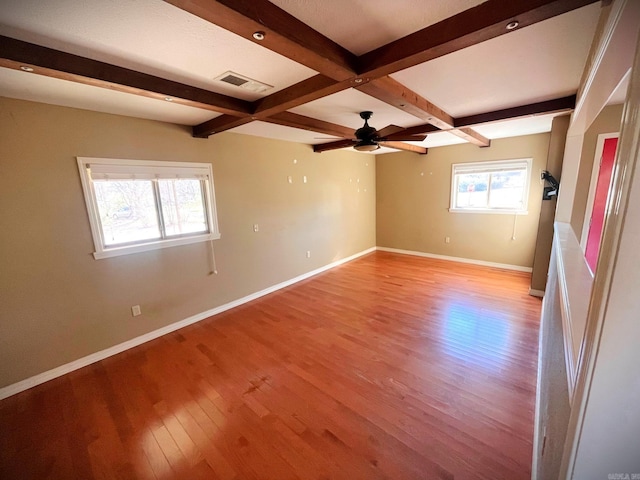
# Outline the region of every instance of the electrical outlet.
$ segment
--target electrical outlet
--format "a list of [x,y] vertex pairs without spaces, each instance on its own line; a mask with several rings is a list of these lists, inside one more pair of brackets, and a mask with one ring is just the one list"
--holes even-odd
[[140,305],[135,305],[131,307],[132,316],[137,316],[141,315],[141,310]]
[[311,253],[310,251],[306,251],[306,257],[309,258],[310,258],[311,254]]
[[448,244],[450,243],[450,238],[451,237],[447,236],[445,238],[445,243]]
[[258,232],[259,230],[259,226],[258,224],[254,224],[253,226],[253,230],[254,232]]

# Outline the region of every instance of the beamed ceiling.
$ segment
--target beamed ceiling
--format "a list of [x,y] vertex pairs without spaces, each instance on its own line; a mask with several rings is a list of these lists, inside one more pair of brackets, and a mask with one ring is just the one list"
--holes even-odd
[[[490,139],[549,131],[552,117],[571,111],[600,11],[600,2],[587,0],[372,0],[155,0],[3,0],[0,10],[0,95],[67,106],[190,125],[195,137],[205,138],[227,131],[307,143],[319,152],[353,145],[354,130],[362,126],[358,111],[374,111],[370,124],[383,131],[388,139],[376,153],[405,150],[426,154],[427,148],[466,142],[482,147],[490,145]],[[218,78],[228,71],[268,85],[268,91],[258,92],[221,82]]]

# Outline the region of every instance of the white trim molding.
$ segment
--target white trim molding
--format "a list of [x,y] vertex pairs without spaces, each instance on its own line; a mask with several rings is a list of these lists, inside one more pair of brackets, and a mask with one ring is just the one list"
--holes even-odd
[[556,256],[557,273],[564,339],[566,368],[570,401],[572,402],[576,379],[581,346],[584,335],[593,281],[593,276],[586,263],[584,256],[577,239],[570,225],[566,223],[556,222],[554,226],[554,246],[553,250]]
[[0,400],[11,396],[43,383],[102,360],[182,328],[249,302],[299,282],[375,251],[377,247],[372,247],[347,257],[336,261],[267,288],[230,302],[192,316],[124,342],[86,356],[39,374],[13,384],[0,388]]
[[470,264],[504,269],[532,273],[532,267],[526,267],[517,265],[498,263],[466,258],[441,255],[437,254],[416,251],[412,251],[379,246],[375,248],[380,251],[424,257]]

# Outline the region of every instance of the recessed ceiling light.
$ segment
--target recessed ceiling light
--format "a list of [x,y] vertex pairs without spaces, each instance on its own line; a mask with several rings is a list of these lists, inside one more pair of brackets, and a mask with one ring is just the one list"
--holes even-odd
[[171,97],[168,96],[163,99],[168,102],[173,102],[174,99]]
[[26,72],[32,72],[35,70],[31,67],[27,66],[21,66],[20,69]]
[[254,39],[260,41],[264,40],[266,34],[264,33],[266,32],[258,31],[256,32],[254,32],[253,35],[252,35]]
[[519,22],[517,21],[513,21],[509,23],[508,23],[506,27],[507,30],[512,30],[518,27],[519,26]]
[[357,83],[362,83],[363,81],[363,79],[361,78],[358,78],[354,79],[354,82]]

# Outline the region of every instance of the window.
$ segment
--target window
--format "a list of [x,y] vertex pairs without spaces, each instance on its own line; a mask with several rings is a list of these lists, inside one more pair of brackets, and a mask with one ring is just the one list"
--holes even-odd
[[210,164],[89,158],[77,157],[95,248],[94,257],[98,259],[220,238],[215,207],[212,169]]
[[509,213],[526,214],[528,197],[531,166],[531,159],[518,159],[514,160],[457,164],[452,165],[452,180],[450,212]]

